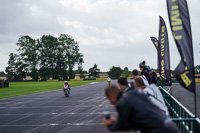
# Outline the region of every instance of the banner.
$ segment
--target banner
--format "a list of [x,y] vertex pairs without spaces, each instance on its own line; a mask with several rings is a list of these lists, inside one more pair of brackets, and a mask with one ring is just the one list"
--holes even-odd
[[160,45],[158,41],[155,37],[151,37],[151,39],[153,43],[157,50],[157,65],[158,69],[157,67],[159,75],[160,73],[160,64],[162,64],[158,61],[162,61],[160,59],[160,51],[161,53],[160,49]]
[[173,36],[179,51],[181,58],[181,60],[179,64],[173,72],[173,74],[174,76],[181,85],[188,90],[194,93],[195,93],[195,85],[194,68],[193,49],[192,38],[190,22],[190,20],[187,3],[186,0],[167,0],[167,4],[169,20]]
[[158,40],[154,37],[150,37],[153,43],[157,50],[158,50]]
[[158,41],[160,45],[160,51],[159,55],[160,57],[159,61],[160,69],[160,76],[163,81],[164,81],[165,85],[170,86],[171,84],[171,78],[170,65],[170,61],[169,46],[168,37],[167,28],[164,21],[162,17],[160,17],[159,34],[159,36]]

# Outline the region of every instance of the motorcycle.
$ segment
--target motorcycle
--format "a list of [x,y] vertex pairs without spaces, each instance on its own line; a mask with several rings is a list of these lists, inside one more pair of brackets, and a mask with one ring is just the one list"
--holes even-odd
[[64,90],[65,97],[69,97],[70,92],[69,85],[65,84],[63,87],[63,92]]

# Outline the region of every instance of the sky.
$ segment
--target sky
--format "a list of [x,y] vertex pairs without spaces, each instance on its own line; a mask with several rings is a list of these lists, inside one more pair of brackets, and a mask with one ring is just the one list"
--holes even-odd
[[[122,69],[127,66],[130,70],[139,69],[139,63],[145,60],[147,65],[151,66],[153,68],[157,68],[157,52],[149,37],[153,36],[158,37],[159,16],[163,17],[166,23],[168,29],[170,49],[171,69],[174,70],[180,61],[180,57],[170,29],[167,11],[166,0],[0,0],[0,71],[5,71],[8,61],[10,53],[16,53],[17,48],[16,43],[21,35],[28,35],[33,38],[36,39],[49,34],[57,37],[61,34],[69,34],[79,43],[80,51],[84,56],[84,62],[83,67],[85,71],[97,64],[101,71],[106,72],[113,66],[120,66]],[[194,60],[195,65],[200,65],[200,30],[199,26],[200,20],[200,0],[187,0],[189,9],[193,38]]]

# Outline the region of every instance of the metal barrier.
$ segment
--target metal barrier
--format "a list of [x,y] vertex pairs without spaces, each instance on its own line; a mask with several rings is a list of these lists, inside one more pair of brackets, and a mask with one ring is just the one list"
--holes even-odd
[[181,133],[200,133],[200,120],[197,118],[195,118],[194,114],[193,114],[185,107],[170,94],[162,87],[160,85],[159,87],[164,98],[166,104],[168,108],[170,115],[172,119],[176,124],[176,125]]

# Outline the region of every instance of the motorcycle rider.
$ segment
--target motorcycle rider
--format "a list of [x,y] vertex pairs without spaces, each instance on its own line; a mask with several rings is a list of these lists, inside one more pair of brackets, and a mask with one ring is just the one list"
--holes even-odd
[[109,87],[111,83],[111,78],[109,77],[108,76],[107,80]]
[[70,93],[70,89],[71,91],[70,86],[70,85],[67,80],[66,82],[65,80],[64,85],[64,86],[67,85],[69,86],[69,95]]

